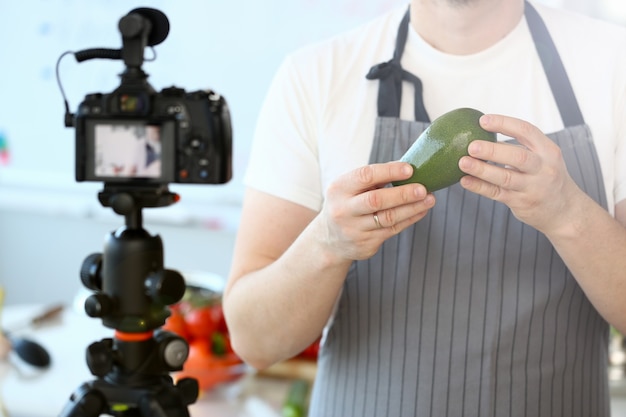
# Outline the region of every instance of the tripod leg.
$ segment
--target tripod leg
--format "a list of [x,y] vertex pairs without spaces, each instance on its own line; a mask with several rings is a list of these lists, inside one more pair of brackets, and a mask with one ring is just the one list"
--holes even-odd
[[58,417],[97,417],[107,411],[107,400],[104,395],[98,390],[93,388],[89,383],[85,383],[78,388],[70,397],[70,401],[64,408]]
[[155,395],[151,394],[145,394],[140,400],[138,406],[142,416],[145,417],[189,417],[189,413],[186,407],[179,401],[170,401],[170,408],[164,409],[162,404],[158,401]]

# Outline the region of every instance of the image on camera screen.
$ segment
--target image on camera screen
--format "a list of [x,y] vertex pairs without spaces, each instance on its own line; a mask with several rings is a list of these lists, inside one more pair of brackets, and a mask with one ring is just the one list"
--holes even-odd
[[95,124],[94,129],[94,136],[95,140],[94,147],[94,173],[95,177],[142,178],[160,178],[162,174],[162,150],[160,126],[156,125],[147,125],[141,122],[128,122],[126,123],[104,124]]

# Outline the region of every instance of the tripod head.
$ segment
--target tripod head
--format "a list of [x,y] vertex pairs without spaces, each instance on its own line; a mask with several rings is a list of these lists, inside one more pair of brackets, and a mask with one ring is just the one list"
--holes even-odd
[[101,318],[104,325],[122,332],[134,333],[150,331],[162,326],[169,315],[167,306],[180,300],[185,293],[185,283],[183,278],[177,271],[164,269],[163,246],[160,236],[152,236],[142,227],[142,208],[147,207],[158,207],[172,204],[178,200],[178,196],[168,191],[166,186],[137,187],[111,186],[105,184],[105,190],[99,194],[100,202],[105,206],[111,206],[116,213],[125,216],[125,225],[106,237],[104,252],[90,255],[85,260],[81,269],[81,282],[89,289],[96,292],[85,301],[85,309],[88,316]]
[[170,313],[168,306],[177,302],[183,297],[186,287],[182,275],[176,271],[163,268],[163,243],[158,235],[153,236],[144,229],[142,223],[142,209],[146,207],[161,207],[178,202],[178,195],[169,192],[166,186],[132,187],[105,184],[104,190],[99,193],[99,201],[125,217],[125,225],[106,236],[103,252],[91,254],[84,260],[81,270],[81,282],[95,293],[85,300],[85,311],[89,316],[102,319],[104,325],[114,330],[114,336],[91,344],[87,350],[87,364],[91,372],[98,379],[82,385],[71,397],[71,401],[62,412],[62,417],[94,417],[105,413],[110,415],[173,416],[188,417],[186,406],[196,401],[198,394],[198,382],[194,379],[181,379],[176,386],[168,373],[181,370],[189,352],[187,341],[177,335],[160,329]]

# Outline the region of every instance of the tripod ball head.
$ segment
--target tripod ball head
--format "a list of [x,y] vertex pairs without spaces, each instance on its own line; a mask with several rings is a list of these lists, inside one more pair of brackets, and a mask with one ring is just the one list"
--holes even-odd
[[139,333],[153,330],[163,325],[170,313],[167,306],[175,303],[183,297],[186,288],[183,276],[177,271],[164,268],[162,240],[159,236],[152,236],[142,228],[123,227],[107,236],[103,253],[93,253],[85,259],[81,268],[81,280],[84,285],[95,292],[85,300],[85,311],[91,317],[102,318],[104,325],[126,333]]

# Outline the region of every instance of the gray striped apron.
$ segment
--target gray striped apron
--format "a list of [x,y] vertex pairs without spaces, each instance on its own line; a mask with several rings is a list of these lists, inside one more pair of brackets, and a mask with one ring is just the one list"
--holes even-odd
[[[466,191],[457,184],[436,193],[437,203],[425,219],[384,243],[375,256],[352,265],[319,358],[318,372],[308,417],[419,416],[449,416],[608,417],[610,413],[607,367],[608,325],[590,303],[558,254],[544,235],[517,220],[506,206]],[[580,187],[605,208],[606,198],[596,151],[560,59],[543,21],[527,2],[525,14],[566,129],[549,135],[562,149],[569,172]],[[401,24],[393,60],[375,67],[367,77],[380,80],[377,127],[371,155],[371,163],[398,160],[429,123],[422,101],[420,80],[404,71],[399,65],[409,23],[407,14]],[[403,80],[416,86],[416,121],[399,120],[401,84]]]

